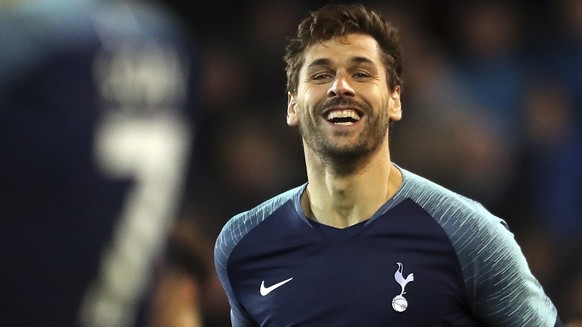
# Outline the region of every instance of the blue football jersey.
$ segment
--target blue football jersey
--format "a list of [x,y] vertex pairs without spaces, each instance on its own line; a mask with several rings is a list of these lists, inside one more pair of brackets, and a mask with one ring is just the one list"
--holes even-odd
[[561,326],[554,306],[530,271],[523,255],[503,220],[492,215],[478,203],[450,191],[402,168],[403,182],[397,193],[368,220],[344,229],[338,229],[307,219],[301,209],[300,198],[307,185],[293,189],[233,218],[225,225],[216,242],[215,253],[216,269],[229,299],[233,326],[502,326]]
[[179,207],[192,140],[190,81],[190,42],[172,15],[160,8],[140,5],[133,1],[40,0],[13,2],[0,12],[0,161],[0,326],[130,326],[137,322],[140,304],[146,291],[153,262],[163,246],[166,232]]

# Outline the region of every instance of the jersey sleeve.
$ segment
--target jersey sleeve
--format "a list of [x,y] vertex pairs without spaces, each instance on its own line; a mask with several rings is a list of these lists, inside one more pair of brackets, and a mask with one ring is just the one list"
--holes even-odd
[[232,287],[231,281],[229,277],[227,269],[229,256],[241,235],[240,230],[237,226],[244,217],[244,213],[231,219],[224,227],[218,237],[216,242],[214,254],[216,270],[219,278],[226,293],[231,309],[230,314],[232,326],[236,327],[257,326],[250,318],[236,297]]
[[[544,292],[543,288],[531,272],[524,255],[504,221],[487,213],[479,219],[475,219],[470,222],[468,228],[456,241],[469,299],[477,316],[487,326],[561,326],[556,309],[551,301]],[[487,212],[481,208],[480,212]]]
[[399,196],[410,197],[425,209],[441,226],[447,235],[456,253],[463,276],[468,307],[483,326],[494,326],[515,327],[530,326],[543,327],[562,326],[554,305],[530,270],[525,257],[504,220],[493,215],[479,203],[446,189],[418,176],[405,171],[405,189]]

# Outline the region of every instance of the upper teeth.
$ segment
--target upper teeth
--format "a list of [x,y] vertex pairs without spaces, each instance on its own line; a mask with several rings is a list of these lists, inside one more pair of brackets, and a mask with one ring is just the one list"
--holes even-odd
[[360,116],[356,111],[352,110],[336,110],[329,112],[326,119],[330,120],[338,118],[350,118],[356,120],[360,120]]

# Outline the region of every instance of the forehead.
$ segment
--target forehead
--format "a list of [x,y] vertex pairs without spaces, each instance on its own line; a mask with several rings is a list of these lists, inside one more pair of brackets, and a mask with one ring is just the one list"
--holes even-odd
[[363,34],[349,34],[345,36],[335,37],[329,40],[315,43],[306,49],[304,59],[305,59],[303,68],[308,68],[311,64],[319,62],[327,62],[334,65],[339,65],[352,62],[354,58],[365,58],[377,66],[381,66],[381,57],[379,45],[373,37]]

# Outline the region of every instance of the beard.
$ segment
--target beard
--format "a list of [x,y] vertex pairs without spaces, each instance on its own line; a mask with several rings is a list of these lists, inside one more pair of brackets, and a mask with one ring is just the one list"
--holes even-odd
[[[387,111],[383,110],[374,111],[368,104],[345,98],[333,98],[314,108],[314,116],[308,115],[304,109],[300,120],[299,129],[306,146],[316,153],[324,163],[333,168],[336,174],[341,175],[352,174],[370,159],[372,154],[382,145],[388,133],[390,120]],[[366,124],[354,139],[353,131],[336,131],[332,134],[325,133],[321,125],[327,123],[320,118],[322,113],[329,108],[343,105],[357,108],[365,114],[366,121],[359,122]]]

